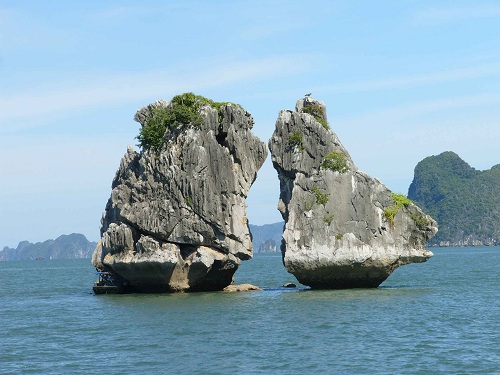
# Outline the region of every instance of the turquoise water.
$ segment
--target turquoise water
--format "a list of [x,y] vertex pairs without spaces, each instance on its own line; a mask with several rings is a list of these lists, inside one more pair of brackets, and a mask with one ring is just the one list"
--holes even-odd
[[282,268],[280,256],[257,254],[253,260],[245,262],[237,273],[237,283],[249,282],[265,288],[264,292],[227,294],[223,293],[203,293],[164,295],[93,295],[90,288],[96,276],[89,260],[12,262],[0,262],[0,374],[83,374],[96,373],[119,374],[156,373],[200,374],[500,374],[500,247],[432,249],[436,255],[426,263],[402,266],[378,289],[367,289],[332,291],[291,290],[280,287],[283,283],[296,280]]

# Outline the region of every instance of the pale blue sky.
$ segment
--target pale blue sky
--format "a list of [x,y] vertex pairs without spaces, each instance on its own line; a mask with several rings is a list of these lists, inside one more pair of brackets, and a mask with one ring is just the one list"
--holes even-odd
[[[500,119],[500,1],[70,1],[0,1],[0,246],[16,246],[20,240],[39,241],[74,232],[84,233],[91,241],[99,238],[100,217],[111,191],[111,181],[128,144],[135,145],[139,124],[132,121],[135,110],[153,101],[189,91],[217,100],[239,102],[255,116],[255,133],[267,142],[272,133],[279,110],[293,108],[296,100],[309,92],[327,104],[330,124],[350,153],[356,165],[397,192],[406,194],[416,164],[422,159],[451,149],[476,169],[484,170],[499,163]],[[250,223],[263,224],[282,220],[276,208],[279,192],[278,178],[268,159],[247,199]]]

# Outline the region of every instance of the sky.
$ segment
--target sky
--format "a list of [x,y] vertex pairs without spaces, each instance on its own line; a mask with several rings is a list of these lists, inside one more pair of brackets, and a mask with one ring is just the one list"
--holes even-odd
[[[219,101],[237,102],[253,114],[255,134],[266,142],[271,137],[279,111],[294,108],[295,102],[309,92],[327,105],[329,123],[360,169],[377,178],[395,192],[407,194],[416,164],[425,157],[452,150],[475,169],[486,170],[499,163],[500,119],[500,1],[367,1],[278,1],[216,1],[49,1],[0,1],[0,246],[16,247],[19,241],[37,242],[72,233],[83,233],[89,240],[98,241],[101,216],[111,192],[111,182],[128,145],[135,146],[140,125],[132,120],[137,109],[159,99],[167,99],[184,92],[192,92]],[[247,211],[250,223],[260,225],[282,220],[277,208],[279,181],[268,157],[249,193]]]

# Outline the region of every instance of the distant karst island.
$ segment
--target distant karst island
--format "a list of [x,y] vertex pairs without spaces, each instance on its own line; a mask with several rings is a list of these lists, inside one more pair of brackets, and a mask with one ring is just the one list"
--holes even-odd
[[0,252],[0,261],[42,260],[65,259],[73,259],[90,258],[97,243],[88,241],[83,234],[74,233],[69,235],[62,235],[54,240],[50,239],[43,242],[31,243],[27,241],[23,241],[15,248],[4,247]]
[[408,191],[408,197],[415,202],[439,222],[439,231],[435,237],[429,240],[429,245],[436,246],[465,246],[500,245],[500,163],[488,170],[480,171],[473,168],[453,152],[448,151],[435,156],[430,156],[419,162],[415,168],[414,177]]
[[[5,246],[0,252],[0,261],[50,260],[69,259],[90,259],[98,242],[88,240],[83,234],[77,233],[73,233],[69,235],[61,235],[54,240],[50,239],[40,242],[32,243],[25,240],[20,242],[16,248],[12,248]],[[280,245],[284,222],[279,222],[274,224],[256,225],[249,224],[250,231],[252,235],[252,244],[255,252],[268,253],[273,253],[280,252]]]
[[280,248],[284,224],[284,222],[280,222],[276,223],[261,225],[254,225],[250,223],[249,227],[252,237],[253,252],[260,253],[270,253],[281,252]]

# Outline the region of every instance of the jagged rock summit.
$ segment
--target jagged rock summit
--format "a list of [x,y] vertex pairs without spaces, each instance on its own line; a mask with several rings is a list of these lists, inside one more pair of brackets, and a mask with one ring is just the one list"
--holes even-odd
[[274,133],[269,143],[273,164],[278,173],[281,191],[278,207],[285,221],[285,225],[281,247],[284,265],[301,283],[316,288],[334,289],[364,287],[377,287],[399,266],[409,263],[426,261],[433,254],[424,248],[425,242],[437,232],[437,223],[404,196],[393,193],[378,180],[369,176],[357,168],[335,133],[331,131],[326,119],[326,106],[322,103],[308,96],[297,101],[296,111],[284,110],[279,113]]
[[[112,193],[102,217],[101,239],[93,255],[93,265],[100,270],[112,271],[119,280],[139,292],[161,292],[221,290],[230,284],[241,261],[252,257],[252,245],[246,215],[245,199],[258,171],[267,156],[266,144],[252,134],[253,120],[251,114],[235,104],[216,103],[193,94],[184,94],[169,101],[158,101],[139,110],[134,118],[142,124],[142,150],[139,154],[130,147],[121,162],[112,184]],[[168,118],[168,126],[159,132],[159,142],[155,143],[147,135],[163,118]],[[190,102],[186,108],[178,103]]]

